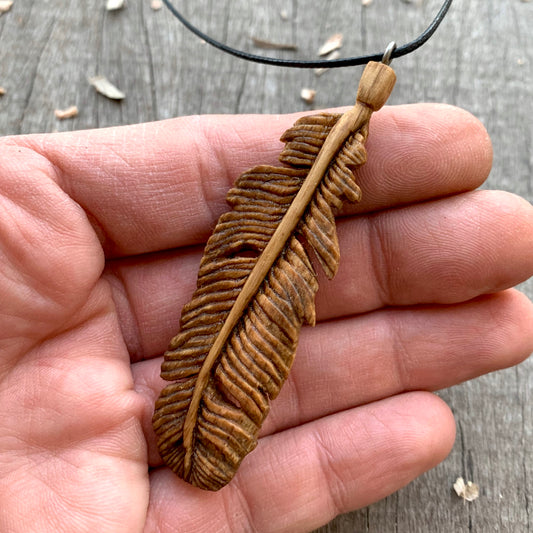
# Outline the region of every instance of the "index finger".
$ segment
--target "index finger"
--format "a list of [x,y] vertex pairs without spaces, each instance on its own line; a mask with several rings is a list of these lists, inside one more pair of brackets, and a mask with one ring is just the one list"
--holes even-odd
[[[224,199],[228,189],[241,172],[257,164],[276,164],[282,145],[278,138],[300,115],[195,116],[139,125],[52,135],[36,135],[2,140],[31,148],[53,163],[59,184],[87,212],[108,256],[124,256],[191,245],[205,241],[221,213],[227,209]],[[363,191],[363,202],[349,208],[352,212],[361,212],[438,197],[476,188],[487,177],[491,164],[491,147],[487,133],[478,121],[465,111],[448,106],[427,104],[385,108],[373,117],[368,145],[368,162],[358,172],[358,180]]]

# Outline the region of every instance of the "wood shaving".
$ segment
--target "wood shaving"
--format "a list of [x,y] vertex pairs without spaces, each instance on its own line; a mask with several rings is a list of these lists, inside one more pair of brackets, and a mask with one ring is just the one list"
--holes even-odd
[[295,51],[299,48],[296,45],[288,43],[278,43],[274,42],[253,37],[251,37],[253,44],[257,47],[267,49],[286,50]]
[[74,105],[62,110],[58,109],[56,109],[54,113],[56,117],[60,120],[69,119],[77,116],[78,114],[78,110],[77,106]]
[[373,0],[361,0],[361,5],[365,7],[370,5],[371,4]]
[[318,56],[323,56],[327,55],[336,50],[342,47],[343,34],[337,33],[328,38],[328,39],[320,48],[318,52]]
[[152,10],[156,11],[161,9],[163,5],[161,0],[151,0],[151,2],[150,6]]
[[14,3],[13,0],[0,0],[0,15],[9,11]]
[[306,103],[310,104],[314,101],[316,94],[316,90],[308,88],[303,88],[301,91],[300,95],[301,99],[305,101]]
[[125,94],[121,91],[115,86],[104,76],[95,76],[88,79],[89,83],[101,94],[105,96],[110,99],[117,100],[121,100],[125,98]]
[[6,89],[5,91],[4,87],[0,86],[0,97],[6,94]]
[[459,477],[454,484],[453,487],[457,495],[467,501],[471,502],[475,500],[479,497],[479,486],[470,481],[465,484],[463,477]]
[[[335,50],[329,54],[326,59],[328,60],[332,60],[337,59],[340,57],[340,52],[337,50]],[[315,75],[320,76],[330,69],[326,67],[321,67],[319,68],[314,69]]]
[[125,0],[107,0],[106,5],[106,10],[111,11],[118,10],[123,8],[125,4]]

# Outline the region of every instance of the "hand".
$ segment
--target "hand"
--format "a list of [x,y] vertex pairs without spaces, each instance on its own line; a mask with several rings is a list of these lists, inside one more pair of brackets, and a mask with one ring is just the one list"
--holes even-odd
[[533,209],[529,203],[506,192],[472,191],[485,180],[491,165],[490,141],[480,124],[465,112],[445,106],[387,107],[373,118],[368,146],[369,162],[358,173],[364,199],[337,222],[342,254],[339,276],[330,283],[321,276],[317,300],[318,326],[304,329],[292,373],[267,419],[258,448],[246,458],[232,483],[218,493],[203,492],[184,483],[160,464],[151,427],[153,403],[164,383],[159,377],[161,354],[177,329],[181,307],[192,294],[202,247],[224,206],[225,191],[242,171],[256,164],[275,163],[281,146],[276,138],[296,120],[294,116],[193,117],[116,129],[0,139],[0,406],[0,531],[103,532],[308,531],[332,519],[336,514],[369,504],[393,492],[445,458],[454,442],[454,422],[448,406],[430,392],[522,361],[533,349],[533,304],[511,287],[533,275]]

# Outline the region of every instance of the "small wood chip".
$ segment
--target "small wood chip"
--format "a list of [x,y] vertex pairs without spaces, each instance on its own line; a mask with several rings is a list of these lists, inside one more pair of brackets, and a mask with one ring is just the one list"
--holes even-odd
[[[340,52],[337,50],[335,50],[329,54],[326,59],[328,60],[332,60],[337,59],[340,57]],[[330,69],[326,67],[322,67],[314,69],[315,75],[320,76]]]
[[13,0],[0,0],[0,15],[9,11],[14,3]]
[[324,56],[342,47],[343,34],[338,33],[331,36],[320,48],[318,52],[318,56]]
[[88,79],[89,83],[101,94],[105,96],[110,99],[117,100],[121,100],[125,98],[125,94],[121,91],[115,86],[104,76],[95,76]]
[[373,0],[361,0],[361,5],[365,7],[370,5],[371,4]]
[[151,4],[150,5],[151,9],[155,11],[160,10],[163,6],[163,5],[161,0],[151,0]]
[[288,20],[289,17],[288,12],[286,9],[282,9],[280,12],[280,16],[282,20]]
[[300,95],[301,99],[305,101],[306,103],[310,104],[314,101],[316,94],[316,90],[308,88],[303,88],[301,91]]
[[285,50],[295,51],[299,48],[296,45],[288,43],[278,43],[253,37],[251,37],[253,44],[257,47],[266,49]]
[[0,86],[0,97],[5,95],[6,93],[6,89],[5,91],[4,87]]
[[60,120],[69,119],[77,116],[78,114],[78,110],[77,106],[74,105],[62,110],[58,109],[55,110],[55,116]]
[[453,487],[457,495],[467,501],[471,502],[475,500],[479,497],[479,486],[470,481],[465,484],[463,477],[459,477],[454,484]]
[[106,5],[106,10],[111,11],[118,10],[123,8],[125,4],[125,0],[107,0]]

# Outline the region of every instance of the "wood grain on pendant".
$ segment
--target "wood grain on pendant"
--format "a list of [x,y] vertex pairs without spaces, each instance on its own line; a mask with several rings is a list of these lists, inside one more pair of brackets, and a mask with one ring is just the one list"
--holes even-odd
[[345,201],[358,202],[361,194],[352,171],[366,161],[365,143],[371,114],[385,104],[395,84],[395,72],[386,64],[371,62],[363,71],[355,106],[344,114],[322,114],[302,118],[281,137],[286,145],[279,158],[287,167],[258,166],[242,174],[228,194],[227,200],[232,209],[221,216],[206,246],[199,270],[196,292],[182,311],[180,333],[173,338],[162,365],[162,377],[172,383],[165,387],[156,403],[153,421],[162,460],[179,476],[194,485],[207,490],[218,490],[231,480],[244,457],[256,447],[259,430],[269,411],[270,401],[278,395],[293,362],[301,325],[315,323],[314,297],[319,286],[306,249],[312,249],[330,279],[336,274],[340,258],[334,216]]

